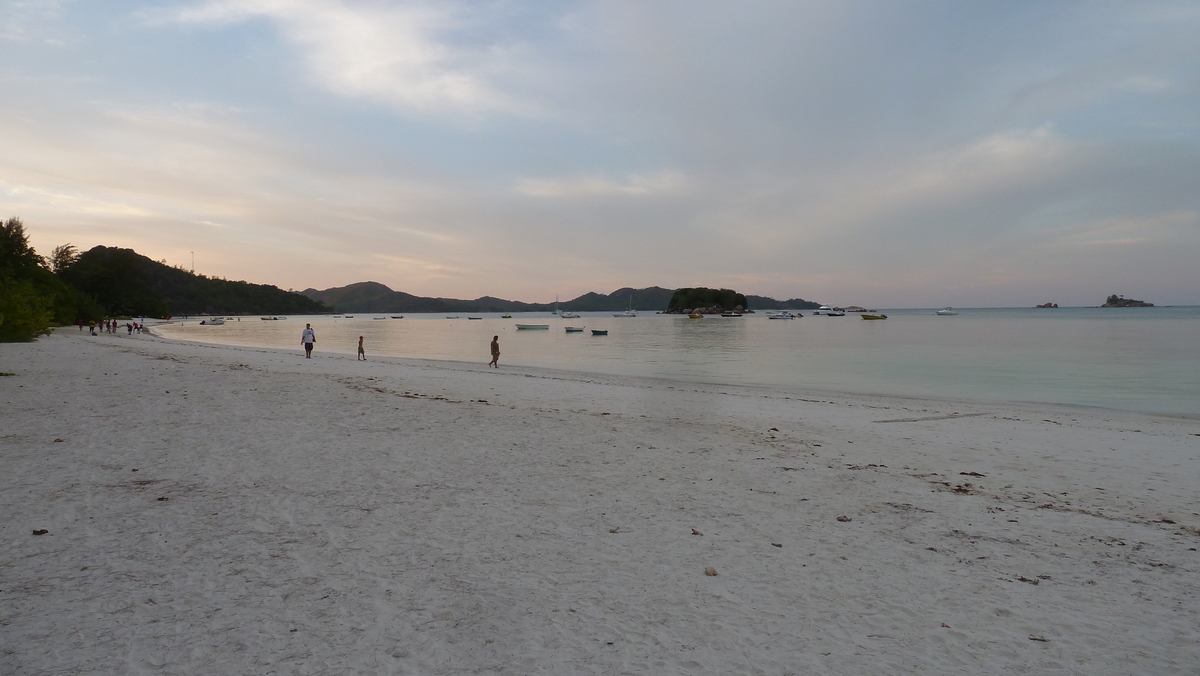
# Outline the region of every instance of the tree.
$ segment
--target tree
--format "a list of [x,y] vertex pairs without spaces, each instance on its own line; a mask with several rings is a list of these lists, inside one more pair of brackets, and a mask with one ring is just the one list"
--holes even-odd
[[78,261],[80,254],[78,250],[72,244],[68,243],[54,248],[47,261],[51,270],[56,274],[60,274],[65,270]]
[[0,269],[14,269],[40,266],[43,262],[41,258],[29,244],[28,238],[21,218],[11,217],[0,225]]

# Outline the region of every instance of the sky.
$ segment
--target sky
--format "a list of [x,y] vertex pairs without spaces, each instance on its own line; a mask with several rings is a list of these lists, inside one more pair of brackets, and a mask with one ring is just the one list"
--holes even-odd
[[1113,293],[1161,304],[1200,304],[1200,2],[881,0],[513,2],[390,2],[366,0],[0,0],[0,217],[21,217],[40,254],[62,244],[123,247],[207,275],[296,289],[336,287],[370,279],[415,295],[545,302],[626,287],[729,287],[743,293],[877,307],[1096,305]]

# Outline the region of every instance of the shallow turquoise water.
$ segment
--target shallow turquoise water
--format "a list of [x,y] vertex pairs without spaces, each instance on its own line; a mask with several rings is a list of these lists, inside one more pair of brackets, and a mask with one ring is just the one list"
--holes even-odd
[[[385,355],[487,363],[490,337],[500,335],[502,365],[523,365],[608,374],[652,376],[698,381],[907,396],[1067,404],[1200,417],[1200,307],[1157,308],[963,309],[958,316],[936,317],[931,310],[889,310],[887,321],[865,321],[852,314],[842,317],[809,316],[791,321],[769,320],[762,314],[733,319],[714,317],[692,320],[676,315],[641,314],[638,318],[615,318],[609,313],[586,313],[581,319],[562,319],[546,314],[518,314],[507,320],[495,314],[472,314],[483,320],[447,319],[445,315],[408,315],[402,320],[376,320],[368,313],[353,318],[291,317],[284,321],[261,321],[257,316],[209,328],[191,320],[162,329],[169,337],[218,343],[297,348],[305,321],[313,324],[318,336],[317,351],[354,354],[359,334],[364,336],[368,355]],[[549,323],[550,331],[518,331],[515,323]],[[586,332],[567,334],[563,326],[587,326]],[[591,328],[610,330],[607,336],[591,336]]]

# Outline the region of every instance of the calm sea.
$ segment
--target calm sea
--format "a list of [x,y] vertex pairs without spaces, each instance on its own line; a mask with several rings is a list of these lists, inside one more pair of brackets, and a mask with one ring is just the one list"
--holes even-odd
[[[585,313],[580,319],[562,319],[546,313],[519,313],[506,320],[497,314],[407,315],[401,320],[378,314],[356,314],[353,318],[295,317],[269,322],[253,316],[219,326],[200,326],[197,318],[160,328],[169,337],[214,343],[299,349],[304,322],[313,323],[318,339],[316,351],[355,354],[358,336],[364,336],[367,354],[487,363],[491,336],[500,335],[501,364],[543,367],[605,374],[651,376],[697,381],[845,392],[975,400],[1082,405],[1124,410],[1200,417],[1200,307],[1158,307],[1154,308],[962,309],[954,316],[936,316],[933,310],[886,310],[887,321],[865,321],[851,313],[844,317],[806,316],[795,320],[768,320],[764,313],[737,318],[706,317],[694,320],[684,316],[641,313],[635,318],[616,318],[610,313]],[[550,330],[516,330],[516,323],[546,323]],[[565,326],[586,326],[584,333],[565,333]],[[608,329],[607,336],[593,336],[590,329]]]

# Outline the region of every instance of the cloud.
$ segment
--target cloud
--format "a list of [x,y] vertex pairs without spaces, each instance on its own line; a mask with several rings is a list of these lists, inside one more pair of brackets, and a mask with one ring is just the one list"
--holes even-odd
[[613,196],[656,196],[680,193],[687,189],[688,181],[685,176],[677,172],[665,171],[647,175],[630,175],[621,181],[593,176],[583,176],[560,178],[545,178],[541,179],[527,178],[519,180],[516,188],[517,192],[529,196],[547,198],[574,199],[599,198]]
[[445,37],[461,24],[453,3],[387,5],[350,3],[337,0],[212,0],[197,7],[146,14],[150,22],[173,22],[185,24],[234,24],[261,17],[275,23],[288,41],[303,50],[310,73],[317,81],[339,95],[380,101],[400,109],[425,113],[450,112],[472,114],[493,112],[531,114],[535,107],[506,94],[488,82],[487,74],[503,68],[503,48],[492,45],[477,47],[454,44]]

